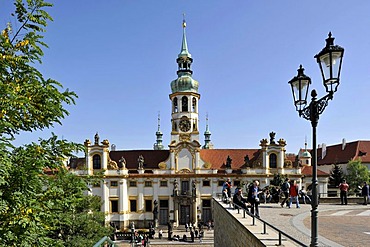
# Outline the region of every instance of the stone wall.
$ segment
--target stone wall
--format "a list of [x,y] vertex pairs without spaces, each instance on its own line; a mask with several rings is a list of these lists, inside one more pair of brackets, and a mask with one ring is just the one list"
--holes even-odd
[[213,214],[215,222],[214,233],[214,247],[237,246],[253,246],[257,247],[262,246],[266,246],[253,234],[237,219],[232,215],[214,199],[212,200],[213,208]]

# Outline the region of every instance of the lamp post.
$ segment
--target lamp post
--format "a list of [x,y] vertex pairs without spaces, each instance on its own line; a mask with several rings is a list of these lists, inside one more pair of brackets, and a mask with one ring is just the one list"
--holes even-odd
[[130,229],[131,227],[131,240],[132,246],[135,246],[135,226],[134,222],[131,222]]
[[312,129],[312,145],[313,149],[312,158],[312,189],[311,212],[311,247],[318,246],[318,196],[317,161],[316,130],[320,114],[324,111],[329,101],[333,99],[333,95],[337,90],[340,80],[339,81],[344,49],[338,45],[334,45],[334,39],[330,31],[326,42],[326,46],[316,55],[314,57],[319,65],[321,72],[323,83],[327,94],[321,98],[317,100],[317,92],[313,89],[311,92],[312,99],[308,106],[306,106],[309,87],[312,79],[304,74],[304,69],[301,64],[298,70],[298,75],[289,81],[292,91],[295,107],[299,114],[299,116],[311,121]]

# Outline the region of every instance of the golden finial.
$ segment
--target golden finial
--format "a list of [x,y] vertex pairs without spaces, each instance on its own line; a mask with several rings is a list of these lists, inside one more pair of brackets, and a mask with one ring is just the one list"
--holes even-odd
[[183,22],[182,25],[184,29],[186,27],[185,14],[184,12],[183,14]]

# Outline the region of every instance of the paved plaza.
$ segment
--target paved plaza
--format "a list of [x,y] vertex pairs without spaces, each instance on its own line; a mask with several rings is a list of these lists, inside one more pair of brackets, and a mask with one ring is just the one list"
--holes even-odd
[[[319,237],[319,246],[328,247],[339,247],[343,246],[347,247],[366,246],[370,241],[370,205],[366,206],[357,204],[342,205],[336,204],[319,204],[319,211],[318,225]],[[262,219],[309,246],[310,242],[311,214],[311,205],[307,204],[300,205],[300,208],[296,208],[294,204],[292,208],[283,208],[278,204],[260,204],[260,214]],[[189,242],[167,241],[167,230],[163,226],[164,234],[164,238],[160,240],[157,233],[155,239],[151,241],[151,246],[184,246],[188,245],[195,246],[213,246],[213,230],[209,231],[205,230],[205,236],[201,244],[198,238],[194,243]],[[174,234],[182,236],[186,233],[190,239],[190,233],[185,231],[184,227],[182,226],[174,230]],[[222,224],[222,222],[215,221],[215,224]],[[130,245],[124,245],[121,241],[122,246]]]
[[[319,246],[328,246],[332,247],[347,246],[366,246],[370,241],[370,206],[366,206],[357,204],[342,205],[336,204],[320,204],[318,218]],[[311,205],[307,204],[303,204],[300,208],[296,208],[294,204],[292,208],[281,208],[280,204],[261,204],[260,211],[261,218],[304,243],[310,244],[311,212]]]

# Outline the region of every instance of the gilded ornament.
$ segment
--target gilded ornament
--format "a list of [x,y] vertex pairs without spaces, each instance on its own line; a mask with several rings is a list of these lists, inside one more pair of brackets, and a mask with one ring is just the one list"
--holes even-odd
[[167,168],[167,164],[164,162],[160,162],[158,166],[160,170],[161,168],[162,170]]
[[85,146],[89,146],[91,143],[92,142],[88,139],[86,139],[84,143]]
[[267,139],[262,139],[260,142],[260,146],[266,146],[268,143]]
[[282,138],[280,138],[278,142],[280,146],[286,146],[286,141]]
[[205,163],[204,164],[204,168],[209,169],[210,169],[212,165],[210,164],[212,163],[207,162]]
[[117,163],[115,161],[111,160],[109,160],[108,163],[108,170],[118,170],[119,169]]
[[182,141],[189,142],[191,137],[191,135],[189,134],[180,134],[180,141]]

